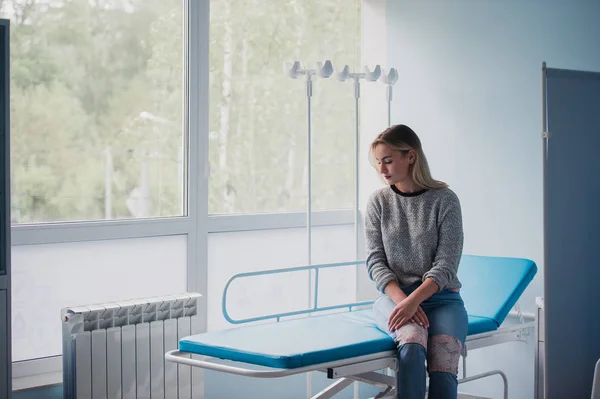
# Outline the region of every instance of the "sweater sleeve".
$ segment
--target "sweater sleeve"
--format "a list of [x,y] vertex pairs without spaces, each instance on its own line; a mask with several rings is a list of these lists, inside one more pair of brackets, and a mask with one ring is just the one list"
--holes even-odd
[[375,283],[377,290],[383,293],[385,288],[390,281],[397,280],[394,274],[389,268],[383,244],[381,226],[381,209],[379,204],[371,197],[367,204],[365,218],[366,263],[367,270],[370,278]]
[[457,272],[463,249],[463,244],[464,238],[460,203],[458,197],[453,193],[445,199],[441,206],[438,221],[438,245],[432,268],[423,275],[423,282],[427,278],[433,279],[439,287],[439,291],[444,290],[450,281],[456,278]]

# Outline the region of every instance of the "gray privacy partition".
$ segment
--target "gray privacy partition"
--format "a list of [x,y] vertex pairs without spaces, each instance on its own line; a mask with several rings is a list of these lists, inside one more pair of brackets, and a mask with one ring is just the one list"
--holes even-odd
[[548,138],[545,142],[544,167],[544,240],[545,262],[544,274],[545,326],[545,398],[590,398],[595,363],[600,357],[600,73],[583,72],[548,68],[544,66],[545,107]]
[[12,389],[11,366],[11,317],[10,272],[11,268],[10,211],[10,149],[9,142],[10,132],[9,114],[10,110],[9,101],[9,21],[5,19],[0,19],[0,53],[1,57],[0,68],[0,191],[0,398],[10,398]]

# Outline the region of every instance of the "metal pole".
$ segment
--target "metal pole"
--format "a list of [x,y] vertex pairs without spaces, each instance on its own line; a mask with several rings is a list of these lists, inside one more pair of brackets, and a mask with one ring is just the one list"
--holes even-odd
[[355,260],[359,260],[359,251],[360,233],[359,224],[360,220],[359,205],[359,133],[359,110],[360,86],[359,77],[355,77],[354,81],[355,83],[355,125],[354,148],[354,160],[355,174],[354,178],[355,182]]
[[388,109],[388,127],[392,126],[391,125],[391,111],[392,91],[392,86],[393,85],[389,84],[387,86],[387,99],[388,105],[387,103]]
[[[354,145],[354,160],[355,174],[354,178],[355,184],[355,239],[355,260],[359,261],[359,236],[360,238],[359,221],[360,216],[359,213],[359,111],[360,89],[360,76],[354,76],[355,90],[355,122]],[[358,301],[359,282],[360,274],[359,269],[356,267],[355,276],[355,297]],[[359,398],[359,385],[356,381],[353,386],[354,395],[354,399]]]
[[[307,255],[308,266],[312,265],[312,237],[311,233],[312,227],[312,140],[311,117],[311,108],[312,86],[311,72],[309,70],[307,73],[306,89],[307,99],[307,172],[308,176],[307,181]],[[306,382],[307,398],[312,397],[312,381],[311,374],[307,373]],[[312,289],[312,271],[309,269],[308,290],[308,306],[311,307]],[[315,306],[318,293],[315,288]]]
[[[307,209],[306,224],[307,228],[306,232],[307,244],[307,264],[312,266],[312,139],[311,116],[312,79],[310,71],[307,74],[306,86],[307,104]],[[313,296],[312,289],[312,271],[309,270],[308,295],[308,308],[312,307],[311,300]],[[314,293],[316,303],[317,292]]]
[[[307,172],[308,176],[307,193],[308,197],[307,202],[307,237],[308,265],[311,265],[312,254],[311,241],[312,211],[312,141],[311,118],[311,108],[312,82],[311,75],[309,72],[307,75],[307,128]],[[309,299],[310,301],[310,294]]]

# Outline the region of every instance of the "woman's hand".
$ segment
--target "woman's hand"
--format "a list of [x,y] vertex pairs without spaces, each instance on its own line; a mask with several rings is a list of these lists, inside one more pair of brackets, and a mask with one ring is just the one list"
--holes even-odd
[[412,319],[412,321],[418,324],[419,324],[425,328],[429,328],[429,324],[428,319],[426,315],[421,306],[418,306],[417,310],[415,314]]
[[394,331],[398,329],[403,325],[411,321],[415,316],[419,320],[421,320],[421,316],[424,316],[424,311],[423,313],[422,308],[417,316],[417,312],[421,307],[411,299],[407,298],[397,304],[390,316],[388,323],[388,327],[390,331]]

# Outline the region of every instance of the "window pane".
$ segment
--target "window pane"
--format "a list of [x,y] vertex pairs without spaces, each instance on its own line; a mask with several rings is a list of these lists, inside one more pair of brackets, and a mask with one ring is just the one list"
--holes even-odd
[[[209,185],[209,213],[216,214],[247,213],[305,210],[307,195],[307,100],[304,78],[290,79],[283,74],[283,64],[297,60],[312,69],[317,61],[331,60],[336,69],[348,65],[353,72],[360,67],[360,0],[311,0],[295,2],[223,0],[211,3],[210,50],[210,134],[209,151],[211,166],[211,177]],[[353,191],[354,89],[352,83],[315,78],[312,102],[313,184],[313,210],[353,207]]]
[[4,0],[0,14],[11,19],[11,158],[12,224],[24,223],[173,216],[185,214],[184,199],[184,132],[182,126],[184,110],[183,94],[184,66],[183,41],[185,28],[183,0],[104,0],[92,1]]

